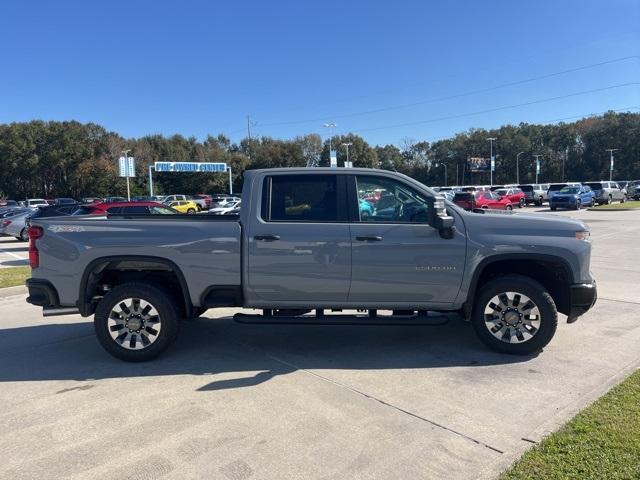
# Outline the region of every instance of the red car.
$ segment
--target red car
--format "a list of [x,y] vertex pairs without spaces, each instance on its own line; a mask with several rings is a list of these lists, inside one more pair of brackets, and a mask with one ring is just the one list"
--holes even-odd
[[508,197],[503,197],[499,195],[495,192],[489,191],[479,191],[475,193],[475,208],[491,209],[502,210],[512,210],[513,208],[512,202],[510,201]]
[[204,199],[206,204],[206,208],[207,210],[211,208],[212,200],[212,196],[207,194],[199,193],[201,194],[194,195],[194,197]]
[[525,204],[525,193],[519,188],[511,187],[509,188],[503,188],[495,190],[497,194],[508,199],[512,205],[516,205],[521,209]]
[[80,206],[72,215],[105,215],[110,214],[114,215],[137,214],[174,214],[178,212],[159,202],[143,201],[133,201],[129,202],[111,202],[107,203],[99,202]]

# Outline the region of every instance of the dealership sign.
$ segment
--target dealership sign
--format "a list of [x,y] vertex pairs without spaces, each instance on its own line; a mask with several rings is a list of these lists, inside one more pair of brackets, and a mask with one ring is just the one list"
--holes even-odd
[[227,163],[190,162],[155,162],[154,166],[155,172],[227,172]]

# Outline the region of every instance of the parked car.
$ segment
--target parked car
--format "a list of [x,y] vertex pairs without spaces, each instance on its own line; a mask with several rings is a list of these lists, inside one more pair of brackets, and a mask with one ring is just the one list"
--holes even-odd
[[[372,317],[379,309],[419,311],[462,312],[485,345],[501,352],[520,355],[540,352],[554,336],[560,311],[573,323],[596,302],[596,284],[589,270],[591,248],[588,229],[582,221],[561,217],[473,214],[446,203],[443,197],[413,179],[397,173],[367,169],[291,168],[245,171],[244,199],[252,208],[241,208],[240,218],[203,215],[188,219],[163,216],[141,220],[116,218],[94,220],[89,230],[85,219],[36,219],[29,230],[31,277],[27,282],[29,303],[42,306],[44,315],[77,314],[94,317],[94,330],[101,345],[114,357],[128,361],[143,361],[156,357],[176,339],[181,319],[194,317],[207,308],[238,307],[263,309],[262,323],[284,318],[291,321],[314,309],[320,322],[328,309],[367,309]],[[358,186],[378,186],[395,197],[395,216],[361,221],[358,212]],[[342,319],[354,323],[353,315]]]
[[589,186],[594,193],[594,201],[599,204],[609,204],[615,201],[625,202],[628,193],[620,187],[617,182],[609,181],[601,181],[599,182],[587,182],[583,184]]
[[534,205],[541,206],[548,199],[547,194],[547,189],[544,185],[538,184],[524,184],[517,186],[522,190],[525,195],[525,204],[529,204],[533,203]]
[[512,210],[513,206],[508,197],[502,197],[496,193],[489,190],[490,191],[481,191],[475,192],[474,198],[475,204],[474,208],[504,210]]
[[212,196],[208,194],[204,194],[200,193],[201,194],[194,195],[194,197],[197,197],[205,200],[205,208],[207,211],[210,207],[211,209],[212,200]]
[[566,186],[556,192],[550,197],[549,202],[550,210],[554,211],[559,208],[575,209],[577,210],[584,206],[593,206],[595,202],[595,194],[588,185],[579,185],[577,186]]
[[191,196],[187,196],[187,200],[189,200],[193,202],[197,205],[198,209],[198,211],[208,210],[207,202],[205,198],[203,196],[197,195],[189,195]]
[[210,208],[224,207],[231,202],[236,202],[240,200],[240,198],[235,196],[229,195],[212,195],[212,202]]
[[11,207],[19,207],[18,202],[14,201],[16,200],[2,199],[4,200],[0,200],[0,208]]
[[495,190],[495,193],[499,195],[508,199],[512,205],[516,205],[521,209],[525,204],[525,194],[520,188],[514,187],[504,188]]
[[196,214],[199,208],[199,206],[194,202],[190,200],[183,201],[179,200],[180,201],[173,201],[168,203],[167,204],[165,200],[165,205],[172,208],[180,213],[192,214]]
[[0,224],[0,235],[8,236],[12,236],[21,241],[28,241],[28,236],[27,221],[30,217],[30,216],[36,212],[37,208],[27,208],[11,216],[3,218]]
[[126,198],[118,196],[108,196],[110,197],[105,197],[102,202],[105,203],[113,203],[124,202],[128,201]]
[[580,186],[581,184],[582,183],[572,182],[567,182],[563,183],[550,183],[547,189],[547,197],[549,201],[551,200],[552,196],[564,188],[568,186]]
[[42,206],[49,206],[48,202],[44,199],[41,199],[34,198],[30,199],[26,199],[26,200],[22,202],[24,207],[29,208],[37,207]]
[[457,192],[454,194],[453,203],[457,205],[461,208],[468,211],[472,211],[476,208],[475,203],[475,192],[464,191],[466,192]]
[[216,215],[222,215],[226,214],[235,208],[239,208],[241,204],[241,200],[237,200],[233,201],[227,202],[222,206],[211,208],[208,213]]
[[640,200],[640,180],[632,180],[627,183],[626,189],[628,198],[631,198],[635,200]]
[[54,199],[52,205],[58,206],[69,205],[77,205],[78,203],[75,199],[71,198],[61,197]]
[[174,214],[178,212],[159,202],[149,202],[139,201],[126,202],[94,203],[80,206],[73,213],[74,216],[87,215],[135,215],[158,214]]

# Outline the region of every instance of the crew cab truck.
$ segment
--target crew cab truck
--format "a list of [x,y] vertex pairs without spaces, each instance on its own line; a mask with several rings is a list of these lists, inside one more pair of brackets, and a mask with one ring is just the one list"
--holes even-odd
[[[524,355],[541,350],[555,334],[559,310],[572,323],[596,301],[596,284],[589,271],[591,245],[587,228],[579,221],[553,216],[464,211],[414,179],[388,171],[366,169],[290,168],[246,171],[244,175],[243,206],[238,216],[128,216],[89,220],[78,217],[35,219],[29,229],[32,278],[27,283],[30,303],[42,306],[45,315],[74,314],[94,317],[95,332],[102,346],[115,357],[131,362],[152,359],[168,347],[176,337],[182,319],[198,316],[209,307],[243,307],[262,309],[267,319],[279,315],[299,316],[315,309],[319,324],[326,309],[392,310],[398,314],[419,311],[460,312],[472,325],[481,340],[496,351]],[[368,198],[370,208],[364,216],[361,200]]]

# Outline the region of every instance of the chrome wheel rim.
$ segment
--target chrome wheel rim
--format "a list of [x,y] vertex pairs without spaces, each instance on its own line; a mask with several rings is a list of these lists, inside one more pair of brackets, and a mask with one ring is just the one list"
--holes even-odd
[[506,343],[523,343],[530,340],[538,333],[541,323],[541,316],[538,306],[527,296],[518,292],[504,292],[496,295],[489,300],[484,309],[484,316],[485,326],[494,337]]
[[108,330],[113,340],[120,346],[128,350],[141,350],[147,348],[157,340],[161,329],[161,322],[160,317],[155,307],[150,303],[142,299],[136,298],[128,298],[119,302],[113,306],[108,319]]

